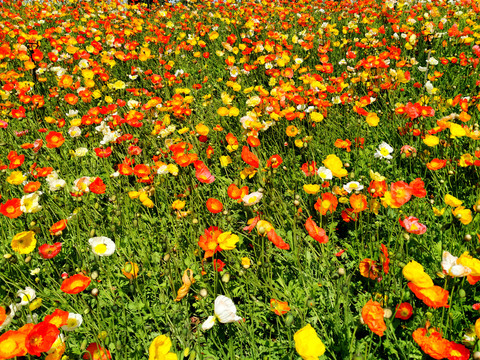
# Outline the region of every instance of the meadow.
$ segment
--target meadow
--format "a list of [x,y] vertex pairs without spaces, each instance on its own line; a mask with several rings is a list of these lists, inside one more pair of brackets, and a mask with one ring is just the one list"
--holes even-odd
[[480,296],[477,292],[480,275],[480,70],[480,7],[475,0],[369,0],[193,1],[148,5],[74,0],[59,2],[2,1],[0,12],[0,359],[192,359],[442,359],[457,360],[480,359]]

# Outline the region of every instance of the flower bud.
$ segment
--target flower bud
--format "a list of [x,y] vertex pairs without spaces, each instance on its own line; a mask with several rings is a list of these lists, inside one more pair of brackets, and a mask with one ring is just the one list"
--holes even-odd
[[95,297],[98,296],[99,292],[98,288],[95,288],[91,290],[91,295]]
[[342,267],[338,269],[338,274],[341,276],[345,275],[346,272],[344,268]]
[[230,275],[229,273],[225,273],[222,277],[222,279],[221,277],[222,282],[227,283],[230,281]]
[[206,297],[208,296],[208,292],[207,289],[203,288],[199,291],[199,295],[205,298]]
[[472,240],[472,236],[470,234],[466,234],[464,237],[464,241],[468,241],[467,242]]

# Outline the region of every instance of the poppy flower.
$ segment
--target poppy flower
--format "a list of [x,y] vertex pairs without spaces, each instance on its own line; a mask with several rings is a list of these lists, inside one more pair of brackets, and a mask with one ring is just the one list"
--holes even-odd
[[67,220],[63,219],[64,220],[61,220],[52,225],[49,231],[51,235],[56,235],[58,234],[66,228],[67,224]]
[[434,286],[426,288],[421,288],[417,286],[412,282],[408,282],[408,286],[416,296],[418,298],[424,302],[428,306],[434,308],[444,307],[448,308],[449,307],[448,303],[448,299],[449,293],[448,291],[439,286]]
[[231,199],[238,200],[239,203],[243,197],[248,194],[248,187],[246,186],[241,188],[241,189],[236,186],[238,185],[232,184],[228,187],[227,192],[228,195]]
[[358,213],[364,211],[368,206],[368,204],[366,196],[362,194],[355,194],[351,195],[349,200],[351,207],[352,205],[353,212]]
[[450,342],[450,347],[447,353],[448,360],[469,360],[470,358],[470,350],[463,345],[454,342]]
[[69,294],[77,294],[81,292],[86,289],[89,285],[91,281],[92,280],[88,277],[82,274],[77,274],[68,278],[63,281],[61,287],[61,291],[62,291]]
[[110,156],[112,152],[112,148],[110,147],[108,147],[104,149],[102,148],[95,148],[94,150],[96,154],[99,158],[106,158]]
[[387,190],[387,185],[385,180],[381,181],[372,180],[369,185],[368,190],[369,194],[373,197],[383,197],[385,193]]
[[96,194],[101,194],[105,193],[106,189],[106,186],[103,181],[100,177],[97,177],[89,186],[90,191]]
[[274,168],[274,169],[279,167],[283,162],[283,160],[280,155],[276,154],[277,155],[272,155],[267,162],[266,166],[267,168],[271,167]]
[[424,182],[420,179],[422,178],[417,178],[411,182],[410,183],[409,185],[411,189],[413,195],[420,198],[424,198],[426,195],[426,191],[424,187]]
[[16,234],[13,238],[11,244],[12,249],[16,252],[22,254],[29,254],[35,249],[37,241],[35,237],[35,233],[32,231],[25,231]]
[[435,171],[441,169],[446,166],[447,160],[443,160],[436,158],[434,159],[433,159],[429,162],[426,165],[429,170]]
[[24,193],[31,193],[35,192],[40,188],[41,184],[40,182],[36,181],[34,182],[30,182],[25,185],[23,189]]
[[377,265],[377,262],[368,258],[364,258],[359,264],[359,266],[360,274],[364,277],[369,278],[373,280],[377,279],[379,275],[379,269]]
[[223,295],[219,295],[215,300],[214,307],[214,315],[208,317],[206,321],[202,325],[202,329],[207,330],[213,327],[217,319],[221,323],[229,323],[239,321],[243,319],[236,315],[237,310],[235,305],[231,299]]
[[241,156],[243,161],[249,165],[255,168],[258,168],[259,166],[259,162],[258,157],[249,150],[247,146],[242,147],[242,151]]
[[39,248],[39,252],[40,256],[44,259],[51,259],[53,258],[60,253],[62,246],[61,242],[57,242],[52,245],[46,244],[40,246]]
[[47,148],[57,148],[61,146],[65,141],[64,137],[63,137],[62,133],[57,132],[53,131],[51,131],[47,134],[46,138],[47,144]]
[[408,184],[402,181],[398,181],[396,182],[391,184],[390,189],[390,194],[392,201],[393,208],[394,207],[399,207],[403,205],[409,201],[412,195],[412,190]]
[[108,256],[112,255],[115,251],[116,247],[114,242],[109,238],[107,237],[102,236],[98,237],[90,238],[88,241],[92,248],[92,252],[96,255],[101,256]]
[[270,300],[270,304],[271,312],[272,310],[275,314],[280,316],[290,311],[290,307],[288,306],[288,302],[283,302],[279,300],[273,299]]
[[278,248],[284,250],[289,250],[290,248],[289,244],[285,243],[281,237],[277,234],[276,233],[274,229],[272,229],[267,232],[267,236],[270,241]]
[[219,272],[223,271],[224,266],[226,265],[222,260],[218,259],[214,259],[213,264],[214,269]]
[[27,350],[25,344],[25,340],[27,336],[27,333],[19,331],[10,330],[6,332],[0,336],[0,359],[8,359],[25,356],[27,354]]
[[383,244],[381,244],[381,252],[380,257],[383,268],[384,273],[387,274],[388,274],[389,270],[389,266],[390,260],[387,247]]
[[51,347],[55,341],[60,332],[58,328],[54,325],[50,323],[44,321],[34,326],[27,336],[25,340],[25,344],[27,351],[30,355],[41,356],[41,352],[47,352]]
[[198,180],[203,183],[209,184],[214,182],[215,180],[215,178],[208,169],[206,165],[204,165],[201,167],[196,169],[196,171],[195,175]]
[[207,210],[214,214],[219,213],[223,210],[223,204],[218,200],[214,198],[209,198],[206,203]]
[[123,164],[119,164],[118,167],[118,172],[123,175],[131,175],[134,171],[129,165]]
[[23,213],[20,208],[21,206],[21,200],[17,198],[12,199],[8,200],[5,203],[0,205],[0,213],[7,217],[13,219],[17,218],[23,214]]
[[427,329],[423,328],[419,328],[413,332],[412,336],[414,340],[421,348],[426,354],[435,359],[442,359],[447,358],[449,353],[451,349],[451,342],[445,339],[443,339],[440,333],[434,330],[428,330],[429,335],[427,337]]
[[58,329],[59,328],[67,324],[68,316],[69,318],[69,313],[68,311],[64,311],[60,309],[56,309],[51,315],[47,315],[44,319],[44,323],[45,322],[55,325]]
[[302,165],[301,169],[304,173],[307,176],[311,176],[315,175],[317,171],[316,164],[313,160],[311,163],[307,162]]
[[314,328],[308,323],[306,326],[296,332],[294,335],[295,348],[297,352],[304,360],[308,360],[317,359],[325,353],[325,346],[318,336]]
[[139,270],[139,268],[137,264],[132,262],[126,262],[122,270],[122,274],[129,279],[132,279],[137,278]]
[[314,221],[311,216],[306,220],[305,227],[311,237],[320,243],[327,243],[328,241],[328,237],[324,229],[319,227],[318,226]]
[[425,225],[418,222],[418,218],[411,216],[409,216],[402,220],[400,217],[399,221],[401,226],[409,233],[420,235],[425,233],[427,229]]
[[154,339],[149,348],[149,360],[158,360],[162,359],[169,360],[176,360],[178,356],[174,353],[171,353],[170,351],[172,344],[171,339],[165,335],[159,335]]
[[413,314],[413,308],[409,303],[405,302],[400,304],[399,304],[396,309],[395,318],[398,318],[404,320],[408,320]]
[[83,356],[83,359],[90,360],[90,359],[97,360],[107,360],[111,359],[111,355],[109,351],[98,344],[96,343],[92,343],[86,348],[86,352]]
[[326,215],[329,210],[331,214],[332,213],[335,212],[336,208],[337,208],[338,202],[337,198],[331,193],[323,193],[320,198],[317,199],[317,201],[314,206],[315,209],[320,212],[321,215]]
[[380,337],[384,335],[384,331],[387,329],[386,325],[384,321],[384,311],[380,304],[375,301],[369,300],[362,309],[361,315],[363,320],[370,330],[376,334]]
[[134,173],[136,176],[141,178],[149,176],[151,172],[150,167],[144,164],[139,164],[134,167]]

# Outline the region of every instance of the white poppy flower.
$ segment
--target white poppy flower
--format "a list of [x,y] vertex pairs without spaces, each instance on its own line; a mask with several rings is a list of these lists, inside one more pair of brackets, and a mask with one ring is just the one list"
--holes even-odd
[[69,313],[67,321],[67,324],[62,326],[61,329],[65,331],[72,331],[76,329],[82,324],[83,320],[83,318],[81,314],[71,313]]
[[23,290],[19,290],[17,293],[17,296],[20,297],[21,301],[19,304],[19,305],[24,306],[28,304],[33,300],[36,298],[36,294],[35,290],[29,287],[27,287]]
[[116,247],[114,242],[109,238],[107,237],[102,236],[100,237],[89,238],[89,244],[91,245],[93,253],[99,256],[108,256],[112,255],[115,251]]
[[27,195],[24,195],[21,199],[21,203],[20,210],[25,213],[35,213],[41,210],[42,208],[43,207],[39,205],[39,199],[42,192],[38,191],[35,192]]
[[458,257],[453,256],[448,251],[444,251],[442,255],[442,260],[441,264],[443,269],[445,273],[453,277],[462,277],[466,276],[471,273],[472,270],[469,268],[457,263]]
[[321,167],[317,170],[317,174],[323,179],[321,180],[331,180],[333,177],[332,171],[325,167]]
[[350,193],[353,191],[359,191],[363,189],[365,187],[358,182],[354,181],[348,183],[343,186],[343,189],[349,193]]
[[242,200],[245,206],[251,206],[256,204],[262,199],[263,195],[261,192],[253,192],[253,193],[246,195],[242,198]]
[[379,146],[373,157],[378,158],[391,159],[394,158],[390,155],[394,150],[390,145],[385,142],[382,142]]
[[214,309],[215,316],[209,316],[206,321],[202,325],[202,329],[207,330],[211,328],[215,323],[216,319],[222,323],[229,323],[239,321],[243,319],[236,315],[236,309],[235,305],[231,299],[223,295],[219,295],[215,300]]

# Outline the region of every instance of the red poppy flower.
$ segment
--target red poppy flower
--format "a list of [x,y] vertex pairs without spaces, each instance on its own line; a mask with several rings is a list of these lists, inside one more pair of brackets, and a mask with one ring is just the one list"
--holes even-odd
[[62,246],[61,242],[57,242],[52,245],[46,244],[40,246],[39,248],[39,252],[40,256],[44,259],[51,259],[53,258],[60,253]]
[[207,210],[214,214],[219,213],[223,210],[223,204],[218,200],[214,198],[209,198],[206,203]]
[[132,156],[140,155],[142,151],[142,149],[141,148],[137,146],[131,145],[128,149],[129,154]]
[[228,196],[232,199],[237,200],[240,202],[243,197],[248,194],[248,187],[246,186],[241,188],[241,189],[236,186],[238,185],[232,184],[228,187],[227,192]]
[[276,154],[277,155],[272,155],[267,162],[266,166],[267,168],[271,167],[274,168],[274,169],[279,167],[283,162],[283,160],[280,155]]
[[398,318],[404,320],[408,320],[413,314],[413,308],[409,303],[405,302],[400,304],[399,304],[396,309],[395,318]]
[[149,175],[150,175],[151,171],[149,167],[147,165],[143,164],[139,164],[135,166],[133,170],[135,175],[138,177],[145,177]]
[[271,299],[270,302],[271,309],[275,314],[280,316],[290,311],[290,307],[288,306],[288,302],[283,302],[275,299]]
[[328,241],[328,237],[324,229],[319,227],[318,226],[312,219],[311,215],[306,221],[305,226],[306,229],[311,237],[316,240],[320,243],[327,243]]
[[243,161],[249,165],[255,168],[258,168],[259,166],[259,161],[258,157],[249,150],[247,146],[243,146],[241,156]]
[[46,138],[47,144],[47,148],[57,148],[61,146],[65,141],[65,139],[61,133],[53,131],[51,131],[47,134]]
[[61,287],[61,291],[62,291],[69,294],[77,294],[81,292],[86,289],[89,285],[91,281],[92,280],[88,277],[82,274],[77,274],[70,277],[68,278],[63,281]]
[[46,322],[42,322],[34,326],[27,336],[25,340],[25,345],[27,350],[30,355],[41,356],[41,352],[47,352],[51,347],[55,341],[60,332],[56,326],[50,323]]
[[118,170],[120,174],[124,175],[128,175],[127,176],[132,174],[134,170],[129,166],[125,164],[119,164],[118,166]]
[[[203,165],[204,166],[199,166],[195,165],[196,169],[196,171],[195,175],[198,180],[203,183],[209,184],[214,182],[215,178],[208,169],[207,166],[202,163]],[[201,162],[202,161],[197,161],[195,163]]]
[[96,194],[101,194],[105,193],[106,187],[106,186],[103,181],[100,177],[97,177],[89,186],[90,191]]
[[385,274],[388,274],[389,270],[389,265],[390,261],[387,247],[383,244],[381,244],[381,254],[380,256],[381,262],[383,266],[383,270]]
[[289,244],[285,243],[281,237],[277,234],[276,233],[274,229],[268,231],[267,236],[270,241],[278,248],[284,250],[289,250],[290,248]]
[[446,166],[447,160],[443,160],[436,158],[434,159],[433,159],[428,163],[426,164],[427,168],[433,171],[439,170],[440,169]]
[[223,271],[224,266],[226,265],[222,260],[218,259],[214,259],[213,261],[213,265],[214,269],[218,271],[219,272]]
[[83,356],[83,359],[90,360],[90,359],[97,360],[107,360],[111,359],[111,355],[109,351],[98,344],[96,343],[92,343],[86,348],[86,352]]
[[302,165],[301,169],[307,177],[308,176],[312,176],[316,174],[317,170],[315,161],[310,162],[312,163],[307,162]]
[[424,187],[424,183],[421,178],[417,178],[411,182],[410,183],[409,185],[412,191],[412,195],[416,196],[417,197],[422,198],[426,196],[426,191]]
[[21,204],[21,200],[17,198],[12,199],[8,200],[5,203],[0,205],[0,213],[7,217],[11,218],[12,219],[17,218],[23,214],[23,213],[20,209]]
[[101,158],[106,158],[110,156],[112,152],[112,148],[110,147],[105,148],[107,149],[99,148],[95,148],[94,150],[97,156]]

